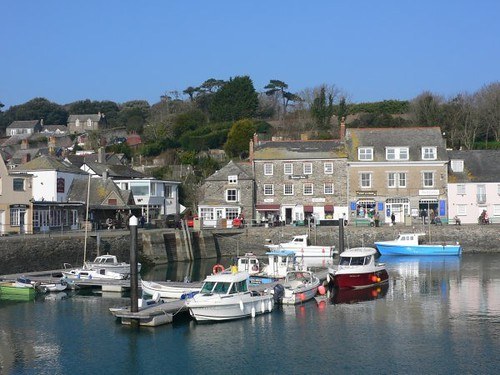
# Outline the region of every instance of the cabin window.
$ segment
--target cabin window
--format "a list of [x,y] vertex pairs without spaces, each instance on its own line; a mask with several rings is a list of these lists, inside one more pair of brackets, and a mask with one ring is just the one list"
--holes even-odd
[[231,284],[232,283],[224,282],[217,282],[213,290],[215,294],[216,293],[221,294],[225,294],[229,291]]
[[205,282],[201,290],[201,293],[211,293],[214,287],[215,283],[213,282]]

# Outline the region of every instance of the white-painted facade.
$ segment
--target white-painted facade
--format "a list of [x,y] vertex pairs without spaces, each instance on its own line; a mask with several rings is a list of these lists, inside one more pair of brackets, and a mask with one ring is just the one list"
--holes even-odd
[[475,182],[469,183],[448,183],[448,201],[449,223],[453,225],[455,215],[459,218],[462,224],[477,224],[480,216],[483,210],[487,211],[491,222],[500,223],[500,183]]

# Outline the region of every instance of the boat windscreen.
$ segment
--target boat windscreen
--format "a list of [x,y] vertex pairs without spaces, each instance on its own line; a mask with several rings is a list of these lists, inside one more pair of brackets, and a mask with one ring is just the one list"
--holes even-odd
[[230,282],[217,282],[213,290],[213,293],[222,294],[226,294],[230,288],[231,284]]
[[201,292],[202,293],[211,293],[214,287],[215,283],[213,282],[205,282],[202,287]]

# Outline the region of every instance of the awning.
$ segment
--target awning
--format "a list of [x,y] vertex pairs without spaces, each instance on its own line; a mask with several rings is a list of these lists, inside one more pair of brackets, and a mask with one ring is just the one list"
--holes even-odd
[[279,211],[280,209],[280,205],[278,204],[256,204],[256,206],[255,206],[257,211]]
[[324,211],[327,212],[333,212],[334,210],[334,206],[332,205],[325,205],[324,207]]
[[436,199],[428,198],[426,199],[421,199],[420,198],[419,203],[436,203],[439,201]]
[[304,206],[304,213],[313,213],[313,206]]

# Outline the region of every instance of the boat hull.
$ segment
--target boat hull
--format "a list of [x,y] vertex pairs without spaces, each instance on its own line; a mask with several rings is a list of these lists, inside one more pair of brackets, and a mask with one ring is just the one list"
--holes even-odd
[[274,304],[274,300],[272,295],[257,295],[245,294],[245,295],[226,297],[221,297],[217,295],[206,297],[202,295],[198,295],[186,303],[192,317],[197,321],[203,322],[206,321],[219,321],[232,320],[255,316],[261,314],[268,313],[272,311]]
[[5,283],[0,285],[0,295],[4,298],[8,299],[10,297],[16,297],[24,299],[30,299],[34,298],[36,294],[36,290],[32,287],[24,287],[16,286],[15,283]]
[[281,303],[285,305],[293,305],[303,303],[310,300],[316,296],[318,290],[319,284],[306,289],[293,291],[285,289],[285,294],[282,299]]
[[459,245],[414,245],[389,244],[381,242],[374,242],[377,248],[381,255],[449,255],[461,255],[461,246]]
[[388,272],[384,269],[375,271],[362,273],[360,272],[338,272],[333,275],[333,286],[342,289],[356,289],[367,288],[382,284],[387,282],[389,278]]

